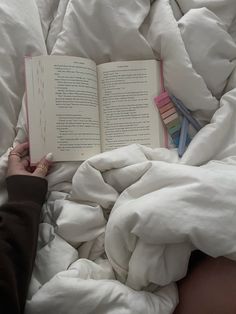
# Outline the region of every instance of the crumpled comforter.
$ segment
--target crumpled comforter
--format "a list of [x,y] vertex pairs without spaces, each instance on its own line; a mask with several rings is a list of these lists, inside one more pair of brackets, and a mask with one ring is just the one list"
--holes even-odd
[[120,314],[142,313],[159,314],[172,313],[178,302],[178,294],[175,282],[185,276],[191,251],[198,249],[213,257],[224,256],[236,260],[236,107],[236,2],[232,0],[155,0],[52,0],[14,0],[0,3],[0,34],[1,38],[0,59],[0,134],[0,203],[7,199],[4,183],[9,148],[14,142],[26,140],[27,132],[24,87],[24,56],[46,54],[72,55],[91,58],[97,63],[121,60],[131,60],[161,58],[164,63],[165,86],[177,97],[182,100],[204,126],[195,136],[181,159],[175,149],[168,150],[163,148],[152,149],[136,144],[95,156],[84,162],[55,163],[48,176],[49,190],[40,225],[37,255],[26,306],[26,314],[52,313],[65,314],[69,313]]

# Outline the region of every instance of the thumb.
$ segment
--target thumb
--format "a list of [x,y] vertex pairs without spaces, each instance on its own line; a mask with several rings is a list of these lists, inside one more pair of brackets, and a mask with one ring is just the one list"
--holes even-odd
[[47,175],[49,167],[50,167],[53,159],[53,157],[52,153],[50,153],[43,157],[37,165],[35,171],[34,169],[33,175],[40,177],[45,177]]

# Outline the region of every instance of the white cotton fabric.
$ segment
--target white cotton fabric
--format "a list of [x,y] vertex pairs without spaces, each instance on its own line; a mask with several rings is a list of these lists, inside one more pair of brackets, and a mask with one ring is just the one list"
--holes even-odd
[[111,61],[162,58],[164,63],[165,84],[168,90],[183,101],[204,126],[195,136],[182,158],[178,157],[176,149],[152,149],[136,144],[95,156],[82,163],[78,162],[56,163],[48,174],[49,191],[43,210],[42,220],[40,227],[37,255],[26,306],[26,314],[66,314],[70,313],[119,314],[147,313],[152,314],[171,314],[179,301],[175,282],[185,276],[191,251],[197,248],[213,257],[224,256],[236,260],[236,195],[236,72],[235,68],[236,52],[236,2],[232,0],[152,0],[52,0],[19,0],[0,3],[0,35],[1,39],[0,62],[0,203],[4,202],[7,198],[4,182],[9,149],[13,142],[26,140],[27,130],[24,91],[24,55],[48,54],[72,55],[92,58],[97,64]]
[[[193,9],[189,11],[179,20],[178,25],[187,51],[191,57],[191,61],[195,70],[203,77],[209,89],[216,98],[220,99],[226,86],[228,79],[235,67],[236,44],[233,40],[231,36],[227,31],[227,25],[211,11],[206,8],[200,8],[198,9]],[[197,37],[201,40],[196,40]]]

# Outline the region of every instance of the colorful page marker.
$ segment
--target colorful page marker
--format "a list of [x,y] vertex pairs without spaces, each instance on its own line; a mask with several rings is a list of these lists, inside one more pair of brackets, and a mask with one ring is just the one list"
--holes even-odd
[[179,117],[175,107],[172,102],[167,92],[162,92],[161,95],[157,96],[154,100],[159,111],[164,124],[166,127],[175,145],[178,146],[179,142],[180,131],[181,125]]
[[[154,98],[155,103],[158,109],[163,122],[167,129],[174,143],[178,148],[178,153],[179,157],[182,157],[188,144],[190,143],[191,139],[188,133],[189,123],[198,131],[202,128],[198,121],[192,117],[191,113],[179,99],[165,91],[164,83],[163,66],[163,61],[161,61],[161,77],[160,75],[161,83],[161,87],[162,93],[158,96]],[[179,114],[183,115],[182,126],[180,121]]]

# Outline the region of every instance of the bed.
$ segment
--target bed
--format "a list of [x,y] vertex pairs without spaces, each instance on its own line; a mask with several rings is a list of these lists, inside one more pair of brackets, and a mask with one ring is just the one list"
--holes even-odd
[[38,250],[26,305],[26,314],[59,313],[129,314],[134,313],[166,314],[172,313],[178,302],[177,281],[185,276],[191,252],[197,249],[213,257],[224,256],[236,261],[236,192],[236,69],[236,2],[232,0],[155,0],[14,0],[0,2],[0,168],[0,203],[6,202],[7,196],[4,182],[9,150],[12,145],[27,138],[27,130],[24,89],[24,56],[45,54],[70,55],[92,58],[97,64],[118,60],[163,59],[165,86],[177,97],[182,100],[204,126],[194,137],[182,158],[178,157],[176,149],[150,148],[135,144],[95,156],[82,163],[77,162],[55,163],[48,176],[49,190],[46,202],[43,207],[39,233]]

